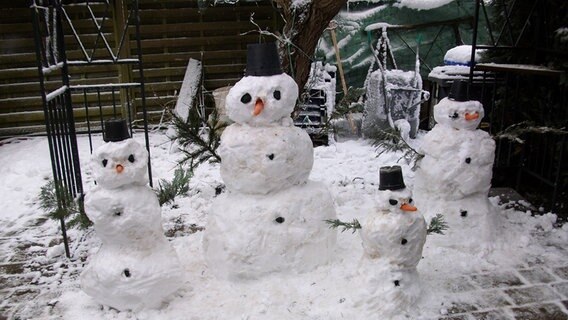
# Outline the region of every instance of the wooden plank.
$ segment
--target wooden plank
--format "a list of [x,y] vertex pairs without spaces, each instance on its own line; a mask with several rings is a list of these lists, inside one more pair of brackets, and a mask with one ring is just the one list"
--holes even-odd
[[[0,84],[0,98],[6,98],[10,96],[18,96],[39,95],[40,87],[37,77],[32,81]],[[118,83],[118,77],[102,77],[100,78],[75,78],[71,79],[71,85],[90,85],[99,84]],[[58,79],[51,81],[46,81],[45,85],[48,90],[55,89],[61,86],[61,81]]]
[[[0,54],[9,54],[27,52],[35,52],[35,44],[33,38],[33,34],[29,34],[28,37],[22,37],[14,39],[0,39]],[[91,49],[98,35],[94,34],[80,34],[79,38],[87,50]],[[72,49],[78,49],[79,45],[78,40],[72,35],[65,35],[64,39],[67,48]],[[113,46],[113,41],[112,34],[108,33],[104,33],[105,36],[110,45]],[[98,48],[103,48],[103,42],[99,40]]]
[[[221,45],[230,45],[239,44],[244,42],[249,43],[253,43],[258,41],[258,35],[248,35],[240,36],[234,35],[236,36],[227,36],[195,38],[182,37],[178,38],[153,39],[141,40],[141,46],[143,50],[147,48],[183,47],[194,47],[198,46]],[[135,42],[130,44],[135,46]]]
[[[5,127],[9,125],[19,124],[40,123],[44,122],[44,115],[43,111],[32,111],[28,112],[22,112],[6,114],[0,114],[0,126]],[[86,110],[83,108],[75,108],[73,111],[74,118],[80,120],[86,118]],[[113,115],[114,110],[112,106],[102,106],[103,116],[108,116]],[[89,108],[89,115],[94,119],[100,115],[98,107]],[[120,112],[120,108],[117,108],[117,111]]]
[[[4,113],[8,112],[12,112],[36,110],[43,110],[43,102],[39,93],[33,96],[18,97],[16,98],[0,99],[0,112]],[[85,101],[83,94],[72,94],[73,105],[82,107]],[[106,104],[110,103],[112,100],[112,93],[107,91],[100,93],[101,103]],[[95,93],[87,93],[86,102],[90,104],[98,103],[98,95]],[[117,97],[118,94],[118,90],[114,92]]]
[[[157,34],[163,36],[166,34],[174,34],[185,33],[195,31],[207,31],[220,29],[219,22],[191,22],[189,23],[165,24],[148,24],[140,26],[140,31],[144,36]],[[236,31],[256,30],[256,27],[249,21],[227,21],[223,23],[222,29]],[[256,22],[262,27],[272,25],[272,20],[257,20]],[[130,27],[132,30],[133,26]]]

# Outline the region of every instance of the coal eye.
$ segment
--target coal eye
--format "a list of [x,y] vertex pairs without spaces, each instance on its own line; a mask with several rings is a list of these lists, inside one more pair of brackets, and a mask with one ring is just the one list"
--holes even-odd
[[398,203],[398,201],[393,199],[389,199],[389,203],[394,206],[395,205],[399,204]]
[[241,101],[244,105],[245,104],[249,103],[252,99],[251,95],[247,93],[245,94],[241,97]]
[[279,90],[275,90],[277,91],[274,91],[273,95],[276,100],[280,100],[281,98],[281,92]]
[[459,116],[457,112],[454,112],[451,116],[450,114],[450,118],[453,119],[457,119]]
[[136,160],[135,159],[134,156],[131,154],[130,156],[129,154],[128,161],[132,163]]
[[411,198],[409,198],[408,203],[412,203],[413,201],[413,199]]
[[108,162],[108,160],[107,159],[103,159],[102,161],[103,167],[107,167],[106,166]]

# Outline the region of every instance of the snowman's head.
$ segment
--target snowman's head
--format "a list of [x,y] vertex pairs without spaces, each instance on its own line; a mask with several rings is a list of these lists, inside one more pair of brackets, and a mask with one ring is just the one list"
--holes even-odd
[[477,101],[457,101],[446,98],[443,98],[434,108],[434,118],[438,124],[451,127],[458,130],[475,130],[479,125],[484,115],[484,110],[482,104]]
[[148,153],[146,149],[132,138],[116,142],[107,142],[95,150],[91,159],[91,169],[95,180],[102,188],[112,189],[131,184],[143,185],[147,183],[147,169]]
[[229,118],[239,124],[245,124],[253,126],[263,126],[278,123],[282,118],[290,116],[294,108],[299,92],[297,84],[289,75],[283,73],[270,76],[247,76],[243,78],[234,85],[229,92],[226,99],[226,111]]
[[410,190],[406,188],[398,190],[387,190],[379,191],[376,199],[377,203],[377,207],[382,211],[388,214],[397,213],[395,214],[409,213],[417,211],[412,198],[412,194]]

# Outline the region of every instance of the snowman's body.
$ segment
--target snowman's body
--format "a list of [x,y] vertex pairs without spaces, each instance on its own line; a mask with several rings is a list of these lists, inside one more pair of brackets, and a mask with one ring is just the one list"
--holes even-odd
[[367,317],[386,319],[393,319],[406,316],[417,310],[413,309],[420,296],[420,285],[419,276],[416,268],[422,257],[422,251],[427,237],[427,226],[423,217],[412,204],[409,189],[379,191],[377,212],[371,214],[362,220],[360,234],[364,251],[359,270],[366,287],[366,295],[359,300],[364,306],[364,311]]
[[87,194],[85,200],[85,211],[94,224],[95,230],[103,244],[95,256],[90,259],[89,264],[81,275],[81,288],[99,303],[121,310],[132,310],[137,311],[144,308],[156,308],[183,283],[181,274],[182,270],[177,255],[164,236],[161,221],[161,210],[155,193],[146,185],[147,151],[132,139],[127,139],[122,141],[106,143],[93,153],[92,169],[98,185]]
[[228,189],[234,191],[253,194],[266,194],[301,184],[305,184],[308,180],[313,162],[313,150],[312,143],[308,135],[302,129],[292,126],[277,126],[255,127],[238,124],[234,124],[225,129],[221,139],[222,143],[219,149],[219,154],[222,159],[221,175]]
[[247,76],[240,80],[230,91],[226,100],[227,115],[235,122],[223,132],[219,152],[221,159],[221,175],[229,191],[215,199],[209,214],[203,242],[204,255],[209,267],[218,277],[233,279],[250,279],[274,272],[303,272],[329,262],[335,242],[336,234],[327,227],[324,220],[336,218],[332,199],[326,186],[308,180],[313,162],[313,149],[311,141],[306,132],[293,126],[290,116],[298,96],[298,87],[292,78],[284,73],[268,76]]
[[436,105],[434,115],[437,123],[433,129],[424,136],[421,148],[424,156],[416,173],[414,192],[417,204],[423,209],[425,217],[431,218],[438,214],[443,214],[449,226],[448,239],[452,238],[452,234],[458,235],[466,229],[478,229],[476,233],[480,235],[478,239],[473,239],[472,244],[479,243],[479,240],[491,241],[493,234],[495,211],[488,199],[488,193],[491,185],[492,169],[495,153],[495,143],[488,133],[481,130],[476,129],[484,115],[482,104],[476,101],[456,101],[446,98]]

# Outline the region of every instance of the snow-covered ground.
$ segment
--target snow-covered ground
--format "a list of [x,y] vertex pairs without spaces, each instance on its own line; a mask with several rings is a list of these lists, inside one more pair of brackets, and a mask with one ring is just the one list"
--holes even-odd
[[[1,281],[0,296],[4,297],[0,305],[8,317],[23,319],[309,319],[361,319],[362,310],[357,302],[365,292],[365,285],[357,273],[362,251],[360,236],[349,231],[339,232],[334,263],[300,275],[280,274],[245,282],[232,282],[216,279],[207,268],[201,252],[202,229],[217,188],[222,185],[218,164],[203,164],[196,171],[190,183],[190,193],[162,208],[164,229],[180,257],[185,270],[185,285],[159,310],[148,310],[137,313],[119,312],[99,305],[80,290],[78,276],[88,260],[96,251],[100,243],[93,231],[69,230],[73,259],[65,259],[57,221],[44,220],[36,199],[41,187],[51,176],[47,139],[39,137],[13,141],[0,147],[0,199],[3,203],[0,218],[0,266],[26,258],[20,272],[11,276],[27,279],[23,286],[27,291],[16,295],[10,281]],[[499,239],[493,252],[486,254],[463,249],[459,243],[446,243],[443,235],[429,235],[418,270],[421,276],[424,293],[416,308],[414,319],[432,319],[452,312],[450,305],[463,302],[474,303],[483,312],[486,301],[479,301],[478,292],[489,292],[483,284],[471,284],[471,279],[479,279],[491,274],[513,274],[525,284],[531,282],[517,271],[541,265],[551,269],[568,265],[568,225],[556,228],[554,214],[533,217],[528,213],[505,209],[500,212],[502,222]],[[396,154],[385,154],[377,158],[375,148],[366,140],[349,140],[326,147],[315,148],[314,168],[309,179],[326,183],[333,196],[338,216],[343,222],[372,213],[378,186],[378,167],[395,164],[400,156]],[[151,156],[155,187],[160,178],[171,179],[181,154],[172,152],[170,143],[163,133],[151,133]],[[86,191],[94,186],[88,172],[89,150],[87,137],[79,137],[80,153]],[[406,164],[401,163],[407,185],[412,186],[414,174]],[[567,309],[556,301],[568,299],[565,293],[558,291],[550,298],[562,311]],[[473,286],[475,290],[455,290],[461,286]],[[95,137],[95,147],[103,142],[99,137]],[[476,238],[476,234],[463,234],[464,238]],[[555,275],[552,282],[566,281]],[[22,247],[23,241],[32,245]]]

